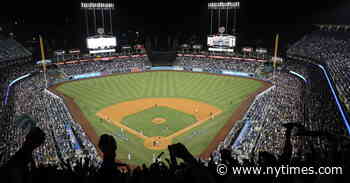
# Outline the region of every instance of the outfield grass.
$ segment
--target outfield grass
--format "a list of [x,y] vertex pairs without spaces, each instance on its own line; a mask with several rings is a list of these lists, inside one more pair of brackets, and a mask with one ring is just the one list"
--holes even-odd
[[[200,126],[195,128],[184,134],[175,138],[173,142],[180,142],[186,145],[193,154],[198,155],[206,148],[232,115],[232,113],[246,97],[255,92],[263,85],[261,82],[243,78],[223,76],[217,76],[198,73],[161,71],[158,72],[133,73],[86,80],[75,81],[61,85],[57,90],[73,98],[92,125],[98,136],[106,133],[114,136],[118,143],[118,159],[134,164],[148,163],[152,161],[153,154],[157,155],[162,151],[155,151],[145,148],[141,139],[125,132],[124,133],[126,137],[122,137],[120,128],[107,122],[103,122],[96,116],[96,112],[104,108],[117,103],[144,98],[167,97],[182,98],[186,98],[203,102],[210,104],[224,111],[213,120]],[[161,129],[165,126],[154,125],[150,122],[151,118],[161,116],[170,121],[165,123],[171,130],[181,129],[189,123],[192,123],[191,116],[186,116],[187,114],[167,108],[153,108],[127,117],[123,119],[123,123],[142,131],[149,136],[161,136],[168,133]],[[132,152],[132,160],[128,161],[127,156],[128,152]],[[143,124],[140,119],[145,119]],[[166,151],[165,156],[169,155]]]

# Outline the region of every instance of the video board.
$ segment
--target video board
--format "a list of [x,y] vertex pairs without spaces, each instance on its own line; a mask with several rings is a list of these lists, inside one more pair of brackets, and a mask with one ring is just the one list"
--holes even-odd
[[95,49],[93,50],[100,49],[113,48],[117,46],[117,42],[116,37],[110,36],[94,36],[92,37],[88,37],[87,40],[87,48],[90,49]]
[[207,41],[208,48],[209,47],[227,48],[232,48],[236,46],[236,37],[232,35],[227,35],[223,34],[221,35],[209,35]]

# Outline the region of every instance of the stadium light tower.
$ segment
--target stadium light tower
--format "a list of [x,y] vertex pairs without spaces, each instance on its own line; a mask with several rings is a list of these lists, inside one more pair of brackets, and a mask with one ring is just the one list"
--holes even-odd
[[[208,50],[213,52],[234,52],[234,47],[236,47],[236,37],[235,33],[236,27],[236,12],[240,7],[240,2],[233,2],[226,0],[226,2],[208,2],[208,8],[210,19],[210,35],[207,36],[207,42]],[[233,25],[229,25],[230,20],[229,13],[233,11],[234,18],[233,16],[234,21]],[[215,24],[213,19],[216,19],[216,13],[217,15],[217,25],[214,25],[214,30],[216,30],[219,32],[213,32],[213,24]],[[222,10],[224,14],[226,11],[226,18],[223,18],[222,22]],[[229,31],[232,30],[232,32]]]
[[[213,16],[215,16],[215,13],[218,12],[218,24],[217,28],[221,27],[221,11],[226,11],[226,18],[224,21],[226,30],[236,30],[236,24],[237,20],[236,15],[237,10],[240,8],[240,2],[232,2],[228,1],[226,2],[209,2],[208,4],[208,8],[210,16],[210,34],[213,34]],[[229,12],[232,11],[233,11],[233,25],[232,29],[228,29],[229,17]]]
[[[80,7],[82,11],[83,11],[85,16],[86,31],[87,37],[91,34],[96,34],[98,28],[102,28],[105,30],[109,31],[110,34],[113,34],[113,28],[112,21],[113,17],[112,15],[112,11],[115,10],[116,4],[116,0],[81,0]],[[107,28],[108,21],[109,19],[109,28]],[[93,30],[91,32],[90,30],[91,26]],[[89,24],[93,24],[92,26]]]

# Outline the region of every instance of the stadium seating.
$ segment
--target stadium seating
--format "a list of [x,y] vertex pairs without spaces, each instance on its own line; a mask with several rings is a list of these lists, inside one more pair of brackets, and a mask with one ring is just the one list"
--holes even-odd
[[77,75],[86,73],[101,72],[115,73],[120,72],[131,72],[131,68],[140,68],[142,71],[145,67],[145,58],[140,57],[142,58],[134,58],[126,60],[124,59],[114,59],[111,61],[105,62],[107,61],[93,62],[83,62],[75,64],[71,64],[61,65],[58,68],[62,70],[67,76]]
[[[236,167],[294,165],[308,165],[312,166],[327,165],[332,157],[330,152],[338,152],[330,138],[322,136],[305,135],[306,131],[320,132],[346,135],[346,130],[342,123],[323,74],[311,61],[289,61],[270,81],[275,85],[269,91],[256,98],[243,119],[235,126],[226,138],[225,142],[218,150],[213,152],[210,160],[195,159],[182,145],[176,144],[177,151],[169,153],[184,160],[179,164],[174,164],[174,156],[166,163],[158,161],[148,166],[137,167],[132,171],[117,170],[117,165],[107,159],[102,160],[98,155],[96,147],[92,144],[82,128],[71,116],[65,104],[61,98],[45,90],[45,84],[42,73],[33,65],[28,63],[7,65],[1,70],[0,85],[3,92],[11,81],[27,73],[32,73],[31,76],[15,83],[11,89],[8,105],[1,104],[0,143],[0,167],[5,166],[0,171],[11,177],[15,171],[20,176],[26,177],[32,182],[39,181],[98,182],[103,178],[113,182],[183,182],[187,181],[204,182],[250,182],[254,181],[283,182],[296,182],[291,175],[270,176],[254,175],[256,176],[230,174],[222,176],[217,175],[217,164],[224,164],[229,167]],[[333,32],[322,33],[316,31],[317,36],[311,39],[307,36],[290,49],[290,54],[298,54],[315,57],[326,64],[343,97],[344,102],[348,101],[348,74],[341,71],[347,66],[344,48],[347,44],[343,36],[333,40]],[[131,72],[133,67],[145,70],[147,58],[116,59],[112,61],[91,61],[72,64],[58,65],[54,70],[62,71],[67,77],[94,72],[104,72],[108,74],[126,72]],[[224,70],[252,73],[259,73],[261,69],[261,64],[254,62],[243,62],[235,60],[219,60],[204,58],[178,57],[175,65],[193,68],[202,68],[207,71]],[[21,145],[26,143],[26,132],[15,125],[15,117],[24,114],[29,115],[46,135],[46,140],[32,152]],[[9,48],[2,52],[0,62],[7,62],[9,58],[17,60],[29,55],[17,43],[10,40],[2,40],[1,44],[5,45]],[[25,171],[19,173],[11,167],[26,169],[27,165],[20,164],[26,161],[31,154],[36,165],[29,170],[32,176],[26,175]],[[49,84],[61,82],[48,73]],[[324,45],[318,45],[315,40],[324,35],[328,38],[323,40]],[[320,176],[309,176],[307,182],[314,182],[319,180]],[[306,81],[290,73],[289,70],[298,73],[304,77]],[[326,53],[325,48],[331,48],[331,53]],[[8,177],[4,176],[0,180],[6,181]],[[23,152],[28,152],[29,156],[23,156]],[[2,92],[1,96],[2,102],[5,96]],[[345,171],[349,168],[344,166]],[[344,82],[344,86],[339,85]]]
[[6,39],[0,39],[0,62],[7,62],[13,60],[17,60],[21,58],[31,57],[29,56],[33,55],[26,49],[21,45],[19,43],[12,39],[8,39],[4,38]]
[[350,66],[349,62],[350,58],[350,38],[349,40],[350,32],[328,30],[330,31],[322,30],[318,30],[304,36],[301,40],[297,42],[288,50],[288,54],[293,55],[298,55],[312,58],[318,60],[320,63],[325,65],[328,69],[330,73],[340,95],[343,102],[346,106],[349,112],[350,110],[350,82],[349,84],[350,76]]
[[260,72],[262,65],[261,63],[253,62],[249,62],[238,60],[230,60],[207,58],[186,57],[177,57],[177,58],[174,64],[176,66],[207,69],[212,70],[228,70],[240,72],[252,73],[256,73]]
[[[0,166],[5,164],[13,154],[19,150],[24,140],[25,133],[16,126],[14,122],[16,116],[24,114],[29,114],[33,119],[37,121],[37,125],[46,133],[48,137],[44,144],[34,152],[34,159],[36,163],[44,165],[56,165],[59,167],[67,166],[63,162],[75,162],[75,159],[84,156],[88,157],[97,167],[100,162],[99,156],[97,156],[97,151],[88,138],[80,125],[73,120],[62,99],[44,92],[45,85],[43,74],[38,72],[37,68],[32,64],[25,64],[6,67],[7,71],[3,73],[5,77],[3,78],[5,82],[4,89],[9,82],[27,73],[36,73],[27,78],[21,80],[14,84],[10,91],[9,104],[5,107],[6,111],[0,111],[5,114],[10,112],[11,107],[13,111],[13,115],[7,115],[4,119],[1,130],[0,139],[7,146],[1,148],[0,154],[2,154],[0,161]],[[144,69],[145,63],[145,58],[132,58],[128,59],[116,59],[112,61],[95,61],[73,64],[61,65],[55,69],[67,74],[67,77],[91,72],[103,72],[111,74],[118,72],[131,72],[131,68],[137,68]],[[68,135],[68,128],[75,132],[74,137],[78,141],[73,144],[71,135]],[[56,81],[50,73],[48,73],[48,82]],[[80,154],[80,156],[76,158],[76,154]]]

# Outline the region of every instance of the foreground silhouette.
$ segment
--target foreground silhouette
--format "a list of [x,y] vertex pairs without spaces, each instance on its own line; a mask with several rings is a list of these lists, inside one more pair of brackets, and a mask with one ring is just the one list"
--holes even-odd
[[[149,166],[144,165],[134,168],[132,171],[129,166],[125,164],[116,162],[117,156],[116,152],[117,148],[117,144],[113,136],[105,134],[100,137],[98,146],[103,154],[103,160],[100,167],[93,167],[88,158],[81,159],[76,162],[62,162],[66,167],[62,170],[58,170],[57,167],[36,167],[33,161],[32,152],[43,143],[45,139],[45,135],[41,129],[36,127],[31,129],[22,147],[1,170],[1,182],[25,183],[38,182],[74,182],[95,183],[103,181],[128,183],[159,182],[163,183],[188,182],[208,183],[223,182],[273,182],[295,183],[312,182],[346,182],[346,175],[328,176],[322,176],[280,175],[277,177],[274,175],[250,175],[246,174],[236,175],[229,169],[227,175],[219,175],[217,172],[217,163],[224,164],[228,167],[250,167],[257,166],[261,167],[287,165],[293,166],[313,166],[320,165],[320,162],[303,162],[292,159],[292,144],[291,146],[292,129],[301,127],[291,124],[286,124],[286,137],[284,151],[280,157],[276,157],[266,152],[260,152],[258,156],[258,161],[248,160],[244,160],[242,164],[236,159],[232,157],[231,149],[222,149],[220,152],[220,160],[215,163],[213,155],[207,163],[195,158],[187,149],[183,144],[179,143],[168,146],[168,150],[170,155],[170,159],[166,158],[164,162],[160,161],[159,157],[163,155],[163,152],[159,154],[154,163]],[[319,133],[313,132],[300,131],[295,135],[319,135]],[[344,164],[344,171],[349,170]]]

